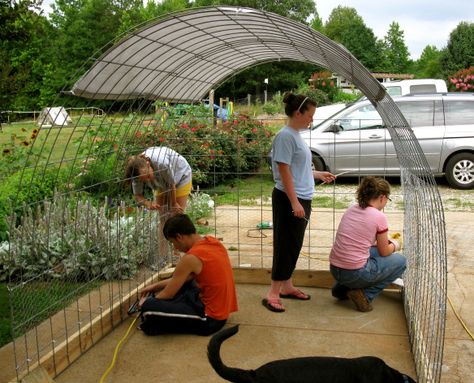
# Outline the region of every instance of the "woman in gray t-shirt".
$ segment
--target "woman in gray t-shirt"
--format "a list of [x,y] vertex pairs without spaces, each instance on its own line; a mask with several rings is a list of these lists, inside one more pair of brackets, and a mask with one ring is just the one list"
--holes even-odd
[[275,137],[272,146],[272,167],[275,183],[275,187],[272,193],[273,231],[273,251],[272,280],[270,289],[262,303],[269,311],[280,312],[286,311],[280,298],[287,298],[303,300],[307,300],[311,297],[293,286],[291,277],[296,265],[303,242],[305,230],[311,214],[311,203],[314,191],[314,178],[320,179],[324,182],[331,182],[335,179],[334,175],[326,171],[313,171],[311,167],[311,151],[298,132],[309,127],[316,108],[316,102],[304,96],[287,93],[282,100],[285,104],[285,112],[288,117],[287,125],[281,129]]

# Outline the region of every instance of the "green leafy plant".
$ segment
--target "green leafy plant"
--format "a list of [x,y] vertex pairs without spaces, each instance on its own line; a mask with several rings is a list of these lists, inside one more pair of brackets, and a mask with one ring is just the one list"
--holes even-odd
[[318,106],[322,106],[325,105],[330,104],[330,100],[328,94],[324,91],[323,90],[312,87],[311,87],[306,83],[304,83],[299,86],[296,92],[296,93],[301,94],[303,94],[307,96],[316,102]]
[[331,72],[325,71],[315,72],[311,78],[313,87],[322,91],[327,94],[328,97],[331,102],[333,101],[338,91],[335,80],[332,76]]
[[25,166],[29,166],[38,160],[39,157],[36,150],[32,147],[39,133],[39,129],[35,128],[31,129],[31,133],[28,129],[21,127],[18,135],[15,133],[10,135],[10,140],[0,146],[1,153],[0,158],[0,166],[2,170],[2,176],[5,177],[23,169]]
[[110,279],[121,279],[131,277],[136,272],[138,267],[148,261],[154,259],[159,248],[159,213],[142,209],[127,209],[123,206],[111,212],[106,205],[94,207],[89,200],[60,195],[55,195],[52,200],[45,200],[33,210],[27,206],[22,216],[20,225],[10,228],[10,239],[0,244],[0,280],[64,278],[85,281],[95,278]]
[[189,199],[188,206],[185,212],[188,214],[192,221],[196,222],[198,220],[203,218],[207,218],[211,216],[214,208],[214,202],[210,195],[199,191],[199,188],[197,191],[191,194]]
[[283,96],[280,92],[276,92],[273,97],[273,99],[262,106],[262,110],[266,113],[270,115],[274,115],[280,113],[284,113]]
[[14,224],[18,224],[23,212],[23,206],[28,205],[32,205],[39,201],[52,197],[54,190],[59,188],[64,182],[68,174],[66,170],[53,167],[46,169],[38,169],[28,168],[23,171],[19,171],[4,179],[0,186],[0,241],[8,239],[8,226],[12,224],[7,222],[12,214],[16,215]]
[[238,173],[252,172],[258,170],[270,149],[273,133],[264,126],[261,122],[251,119],[244,115],[240,114],[225,122],[214,124],[214,120],[200,116],[195,118],[187,113],[185,121],[167,119],[164,123],[160,123],[144,131],[136,131],[128,138],[127,147],[145,148],[152,146],[169,146],[184,156],[188,161],[193,171],[193,183],[202,186],[215,185],[226,179],[232,178]]
[[352,93],[347,93],[339,90],[335,96],[334,95],[333,102],[336,103],[341,103],[339,102],[347,103],[355,101],[359,98],[361,97],[362,93],[354,90]]

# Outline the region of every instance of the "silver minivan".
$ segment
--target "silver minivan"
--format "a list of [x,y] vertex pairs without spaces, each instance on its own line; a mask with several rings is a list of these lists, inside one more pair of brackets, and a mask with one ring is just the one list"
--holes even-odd
[[[381,84],[386,88],[387,92],[390,96],[401,96],[411,94],[442,93],[448,91],[445,80],[440,79],[409,79],[405,80],[385,82]],[[337,103],[335,104],[327,105],[317,108],[316,112],[313,118],[313,124],[318,124],[332,115],[348,106],[354,103]],[[365,95],[356,101],[366,100]]]
[[[419,142],[434,176],[444,176],[452,187],[463,189],[474,188],[474,93],[443,93],[441,94],[430,94],[410,95],[393,98],[407,120]],[[308,144],[313,154],[313,163],[316,169],[326,169],[341,176],[369,175],[390,176],[400,176],[399,163],[388,131],[385,127],[380,116],[372,104],[368,100],[355,103],[310,129],[300,133]]]

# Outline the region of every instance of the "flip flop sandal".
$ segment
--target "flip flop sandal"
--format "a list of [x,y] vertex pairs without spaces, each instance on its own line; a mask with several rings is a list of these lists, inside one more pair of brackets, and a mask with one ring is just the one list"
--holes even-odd
[[280,297],[286,299],[304,300],[308,300],[312,297],[311,296],[302,292],[301,290],[297,289],[295,291],[289,294],[280,294]]
[[[280,300],[278,298],[270,299],[265,298],[263,299],[262,300],[262,305],[272,312],[284,312],[285,310],[282,305]],[[282,307],[277,307],[274,305],[279,305]]]

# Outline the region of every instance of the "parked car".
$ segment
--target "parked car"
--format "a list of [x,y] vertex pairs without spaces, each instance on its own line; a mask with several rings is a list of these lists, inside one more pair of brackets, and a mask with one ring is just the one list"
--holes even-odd
[[[425,94],[394,97],[394,100],[406,118],[419,142],[434,176],[445,176],[450,186],[461,189],[469,189],[474,187],[474,93],[446,93],[442,94]],[[313,163],[316,169],[325,169],[342,176],[368,175],[395,176],[400,175],[399,162],[390,135],[377,111],[369,100],[354,103],[325,121],[309,130],[301,132],[302,137],[308,144],[313,154]]]
[[[391,96],[399,96],[411,94],[444,93],[448,91],[445,80],[440,79],[410,79],[406,80],[386,82],[381,84],[387,89],[387,93]],[[313,120],[313,124],[316,125],[327,119],[336,113],[353,104],[353,103],[337,103],[335,104],[322,106],[317,108]],[[367,99],[364,95],[355,102],[366,100]]]

